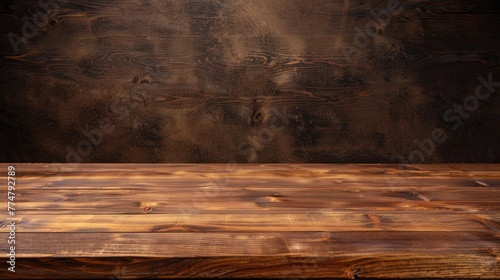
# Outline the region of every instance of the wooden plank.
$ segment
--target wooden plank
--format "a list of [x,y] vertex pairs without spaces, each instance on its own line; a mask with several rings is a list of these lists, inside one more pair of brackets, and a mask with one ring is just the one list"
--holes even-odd
[[179,215],[223,214],[229,211],[236,213],[260,214],[265,213],[281,214],[310,213],[310,214],[327,212],[331,209],[345,209],[342,211],[363,211],[373,213],[385,211],[411,212],[415,210],[432,213],[439,211],[451,211],[463,213],[471,213],[499,211],[500,207],[498,201],[468,201],[446,202],[440,201],[436,202],[410,201],[399,202],[387,201],[366,202],[365,200],[325,203],[318,203],[314,200],[304,200],[294,203],[277,204],[262,202],[258,204],[238,201],[222,203],[212,201],[208,204],[198,204],[192,199],[184,202],[176,201],[181,205],[173,205],[166,203],[164,199],[156,197],[155,202],[123,201],[116,197],[117,202],[98,201],[80,202],[67,201],[47,202],[28,202],[22,201],[22,209],[17,212],[21,215],[50,215],[54,213],[64,214],[83,213],[98,215],[103,213],[112,214],[171,214],[175,213]]
[[[299,232],[263,232],[251,230],[247,232],[209,232],[205,233],[185,232],[139,233],[67,232],[45,233],[23,233],[16,237],[20,258],[49,257],[59,258],[64,257],[164,257],[168,258],[211,257],[262,257],[271,256],[282,258],[287,256],[300,257],[323,257],[346,256],[368,257],[386,254],[395,255],[399,254],[406,255],[413,254],[417,256],[443,256],[447,255],[454,256],[462,255],[481,256],[496,263],[499,251],[499,232],[456,231],[452,232],[367,232],[361,231],[341,232],[331,231],[317,232],[313,231]],[[6,249],[5,241],[1,250]],[[2,238],[8,235],[2,232]]]
[[[232,182],[219,187],[208,183],[201,183],[197,186],[192,185],[183,191],[181,186],[159,188],[154,188],[149,185],[123,188],[115,185],[104,188],[83,186],[76,191],[69,189],[59,189],[21,190],[18,202],[23,204],[22,213],[27,215],[33,211],[46,211],[84,208],[108,211],[129,211],[142,213],[145,206],[149,203],[154,209],[154,213],[168,213],[172,211],[178,211],[177,206],[181,205],[198,209],[200,211],[212,211],[228,209],[252,211],[288,209],[302,209],[306,211],[333,209],[353,210],[351,209],[382,210],[386,207],[400,211],[449,209],[474,212],[480,209],[491,207],[492,211],[499,208],[495,203],[500,195],[497,188],[475,187],[471,189],[438,187],[434,188],[400,187],[381,188],[377,191],[366,187],[344,185],[353,190],[333,188],[312,188],[308,191],[305,185],[301,188],[288,188],[284,185],[270,189],[263,185],[256,186]],[[96,200],[91,196],[98,193],[102,200]],[[164,195],[165,188],[169,192],[169,196]],[[149,192],[144,192],[143,188],[149,188]]]
[[[108,279],[112,277],[116,279],[142,279],[151,277],[168,278],[219,278],[224,279],[245,278],[308,279],[401,279],[405,278],[414,279],[435,279],[454,278],[458,275],[466,275],[473,279],[482,278],[497,279],[498,271],[491,259],[487,258],[467,255],[438,257],[434,256],[390,255],[382,255],[367,257],[341,257],[303,258],[289,257],[283,258],[261,257],[257,258],[241,257],[193,258],[79,258],[48,258],[24,259],[19,264],[19,275],[14,276],[10,274],[5,275],[5,279],[38,279],[43,278],[52,279],[53,275],[67,279]],[[89,271],[88,267],[92,267],[93,271]]]
[[[500,164],[423,164],[419,165],[401,164],[309,164],[240,164],[236,163],[218,164],[204,164],[204,169],[200,170],[198,164],[149,164],[145,165],[129,164],[110,164],[94,163],[90,165],[86,164],[48,164],[38,163],[36,164],[23,164],[23,175],[27,178],[34,178],[39,179],[45,176],[62,176],[66,177],[79,176],[83,174],[90,174],[94,176],[115,177],[126,174],[130,176],[147,176],[151,177],[168,175],[173,178],[212,179],[211,176],[216,176],[223,180],[228,174],[238,171],[236,177],[242,177],[246,179],[250,179],[255,176],[262,176],[271,175],[275,177],[290,177],[288,172],[293,171],[295,177],[315,178],[313,177],[345,179],[353,178],[357,175],[367,176],[376,175],[374,179],[380,179],[380,174],[389,179],[401,178],[400,182],[404,182],[404,178],[410,181],[412,177],[437,177],[441,179],[468,178],[478,177],[483,178],[492,177],[496,180],[500,173]],[[245,166],[254,168],[246,169]],[[335,165],[335,168],[328,168]]]
[[[451,165],[426,165],[396,168],[386,165],[225,165],[203,165],[203,171],[197,165],[107,165],[103,164],[70,166],[62,165],[31,164],[21,166],[18,179],[22,187],[16,201],[24,206],[17,213],[24,215],[36,214],[69,213],[80,210],[87,214],[114,214],[153,213],[157,214],[220,213],[227,211],[254,213],[322,213],[341,210],[345,211],[356,210],[376,211],[395,210],[400,211],[449,210],[476,213],[480,211],[495,211],[499,209],[498,199],[500,195],[500,165],[487,165],[483,172],[473,165],[464,165],[458,168]],[[98,193],[101,199],[96,200],[93,195]]]
[[[28,233],[21,236],[25,251],[24,255],[45,256],[45,259],[20,258],[20,277],[36,279],[59,275],[76,279],[90,275],[100,278],[115,277],[119,279],[126,278],[158,276],[162,278],[210,277],[235,277],[242,278],[263,276],[285,278],[300,277],[356,279],[355,277],[377,278],[389,275],[394,278],[435,277],[471,277],[497,278],[500,271],[498,263],[498,235],[476,234],[468,232],[442,233],[437,232],[407,233],[363,233],[359,232],[341,233],[308,233],[201,234],[186,233],[134,234],[104,234],[98,233],[64,234],[64,238],[58,238],[61,234],[44,234]],[[108,256],[124,256],[121,258],[102,258]],[[12,274],[1,273],[12,280]],[[183,255],[188,255],[196,257],[178,257]],[[235,246],[225,246],[229,242]],[[43,244],[51,244],[50,249]],[[175,258],[165,257],[175,254]],[[152,258],[143,258],[150,254]]]
[[[97,215],[75,214],[33,215],[18,215],[17,231],[22,233],[33,232],[138,232],[142,233],[179,231],[184,232],[257,232],[280,231],[285,232],[306,230],[311,231],[408,231],[412,232],[429,231],[500,231],[500,214],[495,212],[482,212],[478,214],[469,214],[445,213],[434,211],[426,211],[424,217],[421,212],[415,211],[410,213],[375,211],[365,213],[353,212],[335,212],[300,214],[278,214],[266,215],[262,213],[233,213],[229,208],[225,214],[199,214],[193,215],[171,214],[134,215]],[[3,228],[0,232],[8,232],[8,228]],[[22,203],[17,205],[22,208]]]

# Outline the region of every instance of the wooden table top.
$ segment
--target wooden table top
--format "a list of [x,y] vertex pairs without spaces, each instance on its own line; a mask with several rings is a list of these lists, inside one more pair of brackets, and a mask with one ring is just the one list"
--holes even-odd
[[[172,164],[143,165],[139,164],[16,164],[16,273],[9,272],[3,265],[0,274],[3,279],[70,278],[103,278],[128,279],[150,277],[168,278],[193,277],[350,278],[432,278],[436,277],[473,278],[498,278],[500,274],[499,256],[500,242],[500,165],[443,164],[439,165],[302,165],[289,164],[255,165],[213,164],[202,165]],[[5,208],[0,214],[0,251],[8,252],[8,216]],[[7,164],[0,164],[0,170],[7,169]]]

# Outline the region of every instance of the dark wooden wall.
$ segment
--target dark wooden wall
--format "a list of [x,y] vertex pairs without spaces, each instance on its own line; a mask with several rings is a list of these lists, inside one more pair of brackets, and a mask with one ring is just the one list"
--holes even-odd
[[[375,25],[374,14],[388,9],[388,1],[370,0],[273,0],[227,1],[205,0],[99,1],[83,0],[61,1],[47,10],[49,17],[45,18],[37,0],[1,1],[0,50],[0,161],[17,162],[253,162],[309,163],[314,162],[401,162],[399,155],[406,157],[419,147],[414,140],[430,139],[435,128],[441,128],[447,134],[447,140],[426,153],[413,153],[414,162],[500,162],[500,100],[496,91],[466,117],[453,112],[445,122],[443,114],[475,93],[479,76],[499,82],[499,2],[486,0],[433,0],[393,2],[391,17]],[[16,53],[9,40],[8,33],[23,35],[23,27],[38,19],[37,35],[28,32]],[[357,32],[366,26],[378,29],[372,37],[359,37]],[[88,141],[84,130],[92,132],[94,141]]]

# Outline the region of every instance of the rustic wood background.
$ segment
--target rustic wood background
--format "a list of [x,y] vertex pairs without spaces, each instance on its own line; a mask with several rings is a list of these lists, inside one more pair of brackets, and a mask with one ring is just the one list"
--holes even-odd
[[[0,50],[0,146],[0,162],[183,162],[187,163],[260,162],[302,163],[341,162],[400,162],[398,155],[407,156],[418,147],[414,141],[430,138],[435,127],[444,129],[449,139],[424,158],[426,162],[500,162],[500,100],[497,93],[484,102],[454,131],[452,123],[443,121],[443,113],[475,92],[479,75],[499,80],[499,2],[484,0],[431,0],[394,2],[398,10],[393,12],[390,21],[377,27],[377,33],[351,55],[345,55],[345,45],[355,45],[356,30],[375,22],[373,14],[387,9],[388,1],[372,0],[252,0],[248,1],[190,0],[141,1],[131,0],[65,0],[37,30],[39,34],[20,43],[17,54],[7,39],[10,32],[21,35],[26,21],[31,22],[40,8],[36,0],[1,1]],[[72,154],[86,138],[83,132],[99,129],[99,121],[107,122],[111,129],[78,156]]]

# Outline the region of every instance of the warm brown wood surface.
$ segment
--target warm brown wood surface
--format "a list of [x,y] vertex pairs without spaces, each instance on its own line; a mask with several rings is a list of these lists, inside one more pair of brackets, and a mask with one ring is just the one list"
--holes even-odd
[[[414,141],[432,138],[434,128],[441,128],[447,133],[448,139],[422,160],[427,163],[465,162],[474,163],[500,163],[500,107],[499,88],[473,112],[456,120],[458,113],[452,113],[453,121],[442,118],[446,111],[464,103],[480,83],[477,77],[499,81],[500,11],[499,1],[489,0],[309,0],[60,0],[60,8],[52,10],[48,23],[39,28],[39,34],[19,45],[19,52],[15,53],[7,37],[9,33],[22,34],[22,27],[39,9],[37,0],[8,0],[0,3],[0,162],[57,162],[68,163],[78,160],[67,156],[86,137],[82,131],[98,129],[100,120],[108,119],[114,127],[89,154],[78,159],[83,162],[210,163],[401,163],[399,156],[407,157],[418,147]],[[369,23],[378,29],[376,36],[362,39],[361,47],[356,46],[357,30],[364,30]],[[377,13],[386,11],[389,3],[393,3],[396,10],[376,20]]]
[[[16,273],[9,273],[2,264],[1,279],[72,278],[105,278],[126,279],[150,277],[245,277],[300,278],[500,278],[500,165],[449,164],[445,165],[161,165],[115,164],[56,165],[40,164],[16,164],[17,182]],[[7,252],[6,210],[0,213],[0,221],[5,221],[0,228],[0,251]]]

